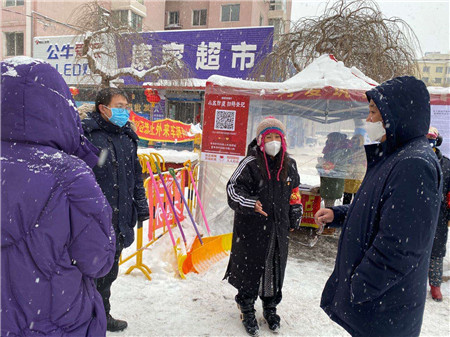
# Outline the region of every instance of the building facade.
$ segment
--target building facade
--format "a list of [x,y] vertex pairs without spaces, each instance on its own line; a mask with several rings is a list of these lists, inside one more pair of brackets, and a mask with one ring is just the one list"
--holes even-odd
[[[138,0],[106,0],[101,2],[107,12],[140,31],[155,31],[181,29],[229,28],[263,26],[274,26],[275,41],[278,35],[288,31],[292,4],[292,0],[243,0],[234,2],[213,0],[205,1]],[[0,55],[1,59],[17,55],[33,56],[33,38],[48,36],[76,35],[78,31],[74,19],[80,6],[93,0],[66,1],[58,0],[1,0],[1,26],[2,42],[0,46]]]
[[[240,45],[242,42],[240,37],[229,38],[224,36],[226,30],[231,29],[237,32],[240,27],[252,27],[256,29],[273,26],[274,43],[278,36],[289,30],[289,21],[291,14],[292,0],[250,0],[228,1],[212,0],[202,1],[146,0],[102,0],[103,13],[113,16],[122,23],[126,23],[138,31],[147,32],[157,32],[161,35],[174,33],[186,36],[186,41],[177,41],[177,45],[184,42],[186,51],[185,57],[197,56],[197,62],[193,68],[198,72],[205,69],[216,69],[214,74],[236,77],[241,75],[225,73],[233,68],[248,66],[256,60],[248,57],[253,55],[248,51],[241,51],[247,58],[231,66],[221,63],[219,68],[219,56],[208,52],[199,64],[199,52],[186,50],[190,47],[200,43],[210,45],[222,45],[221,53],[230,52],[234,47],[226,45],[232,40]],[[76,76],[83,72],[82,64],[71,64],[70,57],[76,54],[78,43],[74,46],[73,37],[78,34],[76,18],[81,6],[88,4],[93,0],[0,0],[1,9],[1,25],[2,42],[0,46],[0,58],[3,59],[17,55],[34,56],[48,61],[58,69],[70,86],[78,83],[79,95],[75,98],[78,104],[94,100],[97,85],[83,85],[75,81]],[[125,88],[130,94],[132,110],[144,117],[152,120],[168,118],[194,124],[200,122],[204,104],[203,99],[206,77],[195,76],[204,79],[194,85],[176,88],[172,86],[151,86],[158,89],[161,100],[157,105],[152,107],[146,100],[142,86],[125,83]],[[197,33],[188,34],[192,30],[210,30],[210,35],[216,35],[217,41],[209,42],[208,37],[196,42]],[[223,55],[220,60],[234,62],[234,55]],[[253,39],[247,38],[247,49]],[[217,60],[217,64],[205,62]],[[264,35],[257,33],[261,40]],[[242,30],[241,35],[249,34]],[[55,64],[58,57],[60,64]],[[258,50],[263,47],[258,44]],[[212,30],[224,30],[219,32]]]
[[429,53],[425,53],[425,56],[421,59],[417,61],[419,65],[419,77],[429,86],[433,86],[450,87],[450,54],[442,54],[438,52],[431,52]]

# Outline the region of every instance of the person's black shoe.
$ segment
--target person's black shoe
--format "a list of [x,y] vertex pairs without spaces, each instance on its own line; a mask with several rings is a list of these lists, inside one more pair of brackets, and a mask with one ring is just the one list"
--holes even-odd
[[127,322],[122,320],[115,319],[109,314],[107,314],[107,331],[115,332],[125,330],[123,329],[127,328]]
[[265,319],[268,324],[270,330],[274,332],[279,332],[280,326],[280,316],[276,314],[276,308],[265,308],[263,311],[263,315]]
[[258,336],[259,334],[259,327],[254,313],[241,313],[241,319],[245,329],[247,333],[251,336]]

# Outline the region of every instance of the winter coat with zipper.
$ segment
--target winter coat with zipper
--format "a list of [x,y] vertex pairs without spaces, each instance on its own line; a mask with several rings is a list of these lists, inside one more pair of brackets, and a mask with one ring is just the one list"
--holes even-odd
[[93,166],[97,161],[93,146],[84,138],[79,118],[70,92],[61,75],[49,64],[25,57],[18,57],[1,62],[1,105],[1,188],[1,336],[106,336],[106,319],[102,300],[94,285],[94,279],[105,275],[111,268],[115,251],[115,237],[111,222],[111,210],[87,163]]
[[439,160],[442,169],[443,175],[443,188],[442,201],[440,209],[439,218],[436,230],[431,256],[434,258],[443,258],[446,254],[446,246],[448,235],[448,223],[450,220],[450,161],[448,157],[443,156],[439,149],[436,147],[436,154]]
[[380,110],[386,130],[387,140],[381,143],[366,146],[368,167],[364,180],[351,205],[333,207],[334,221],[331,225],[342,225],[334,271],[327,282],[322,295],[321,306],[326,313],[353,336],[410,337],[419,335],[421,327],[426,295],[428,265],[439,211],[442,182],[440,166],[425,136],[429,130],[430,116],[429,95],[425,85],[413,77],[401,77],[386,82],[367,92],[368,99],[372,99]]
[[[295,222],[292,207],[290,203],[290,197],[293,189],[299,186],[300,180],[295,160],[288,158],[288,165],[287,178],[277,181],[278,168],[274,160],[267,156],[268,164],[271,175],[270,181],[260,170],[266,170],[264,163],[260,163],[257,158],[257,152],[261,153],[255,138],[248,146],[247,157],[242,160],[228,182],[227,187],[228,204],[235,211],[231,254],[227,270],[224,279],[228,279],[229,283],[239,290],[249,294],[257,295],[261,277],[263,273],[271,234],[274,227],[280,252],[281,285],[282,287],[288,254],[289,232],[291,221]],[[261,201],[264,211],[268,214],[268,218],[255,212],[254,208],[257,200]],[[282,156],[280,151],[276,156]]]
[[99,113],[93,111],[82,122],[85,135],[94,145],[107,154],[103,163],[101,163],[93,168],[96,179],[113,210],[113,224],[117,234],[123,242],[123,247],[128,247],[134,242],[134,230],[137,220],[144,220],[148,218],[149,213],[142,176],[142,169],[137,156],[137,142],[139,138],[131,128],[129,122],[121,128],[103,119]]

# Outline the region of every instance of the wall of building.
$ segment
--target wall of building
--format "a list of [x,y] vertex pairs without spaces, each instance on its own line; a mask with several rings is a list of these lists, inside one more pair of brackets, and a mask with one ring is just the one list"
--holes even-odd
[[424,57],[417,61],[419,65],[419,72],[418,76],[428,85],[433,86],[443,86],[447,87],[450,86],[450,54],[430,53],[426,53]]
[[[145,0],[122,0],[105,0],[101,3],[108,10],[130,9],[143,15],[142,31],[157,31],[166,29],[168,21],[168,12],[178,10],[181,29],[224,28],[229,28],[268,25],[269,18],[279,17],[284,20],[289,20],[293,0],[279,0],[284,4],[285,10],[269,11],[270,1],[264,0],[222,1],[218,0],[196,1]],[[24,0],[24,6],[4,7],[4,0],[0,1],[0,7],[7,9],[1,11],[1,20],[2,42],[0,48],[0,59],[6,58],[4,32],[24,32],[24,55],[32,56],[33,50],[33,37],[46,36],[77,35],[77,31],[68,27],[69,24],[76,25],[75,19],[78,7],[92,0],[71,0],[67,1],[59,0]],[[222,5],[240,4],[240,14],[239,21],[221,21]],[[207,9],[207,25],[193,26],[193,10]],[[285,31],[289,30],[287,25]]]
[[[7,57],[6,52],[6,39],[4,33],[11,32],[23,32],[25,39],[26,31],[26,6],[18,6],[4,7],[3,1],[1,1],[0,4],[1,7],[0,20],[1,33],[0,54],[1,59]],[[24,51],[25,55],[30,55],[29,47],[25,46]],[[5,8],[5,10],[2,9]]]

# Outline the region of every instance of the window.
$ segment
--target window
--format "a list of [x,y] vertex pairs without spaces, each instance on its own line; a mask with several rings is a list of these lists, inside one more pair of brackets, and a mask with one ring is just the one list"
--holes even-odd
[[434,82],[438,84],[442,83],[441,82],[441,78],[435,78],[435,81]]
[[440,67],[436,67],[436,73],[443,73],[443,67],[442,66]]
[[423,68],[423,72],[428,73],[426,72],[430,72],[430,67],[428,66],[424,66]]
[[143,18],[137,14],[133,12],[131,12],[131,27],[137,30],[138,31],[142,31],[142,22]]
[[142,22],[143,18],[139,15],[129,10],[118,10],[112,12],[113,18],[114,18],[114,22],[117,27],[122,26],[124,26],[128,25],[138,31],[142,31]]
[[283,5],[281,1],[279,0],[270,0],[269,10],[273,11],[276,10],[281,10],[283,9]]
[[282,19],[269,19],[269,23],[268,21],[269,26],[273,26],[274,28],[274,36],[275,40],[277,40],[279,36],[279,35],[284,33],[284,27]]
[[450,67],[447,67],[447,74],[450,74]]
[[239,21],[240,9],[240,4],[236,4],[234,5],[222,5],[222,11],[221,20],[222,22],[233,21]]
[[423,82],[428,83],[429,79],[428,77],[423,77],[422,80]]
[[178,25],[179,23],[179,12],[177,11],[173,12],[169,12],[169,25]]
[[16,6],[23,6],[24,4],[24,0],[6,0],[5,3],[5,7]]
[[450,84],[450,77],[447,77],[446,79],[446,83],[449,84]]
[[201,10],[193,10],[193,26],[204,26],[206,25],[207,17],[207,10],[205,9]]
[[9,56],[24,55],[24,36],[23,32],[7,32],[9,33],[5,33],[6,47],[6,56]]
[[117,26],[121,26],[128,25],[128,10],[117,10],[119,11],[114,11],[112,12],[115,23]]

